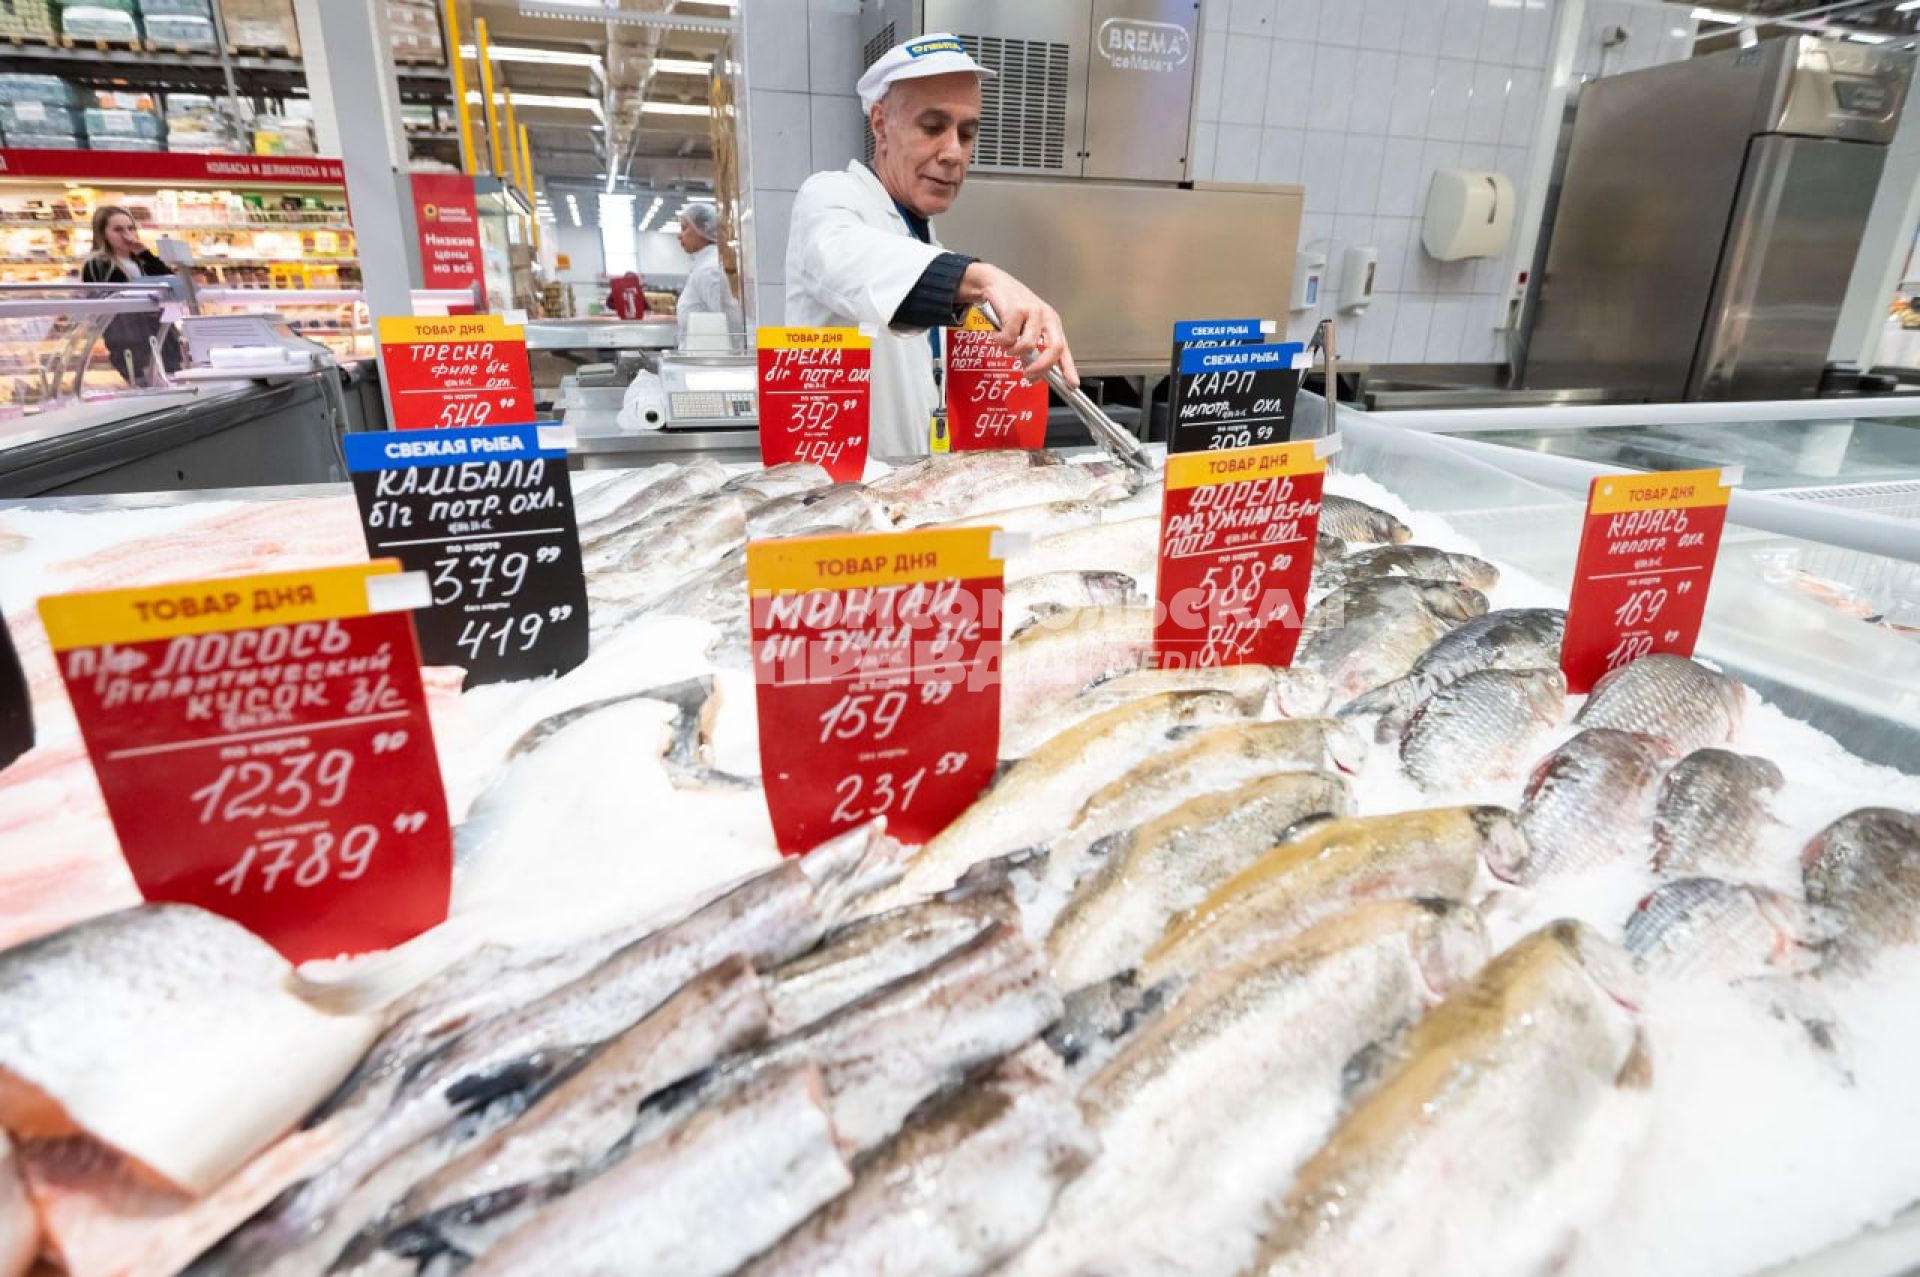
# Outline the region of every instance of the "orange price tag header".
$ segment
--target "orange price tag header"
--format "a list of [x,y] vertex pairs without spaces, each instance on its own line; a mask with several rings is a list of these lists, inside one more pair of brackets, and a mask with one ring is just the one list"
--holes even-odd
[[1324,473],[1326,469],[1324,450],[1316,440],[1237,449],[1176,454],[1167,460],[1166,487],[1171,491],[1295,475]]
[[212,579],[126,589],[47,596],[38,603],[51,646],[57,651],[300,622],[358,617],[411,604],[387,594],[402,568],[396,559],[371,563],[305,571]]
[[750,592],[756,596],[827,589],[875,588],[952,579],[965,580],[1002,575],[1005,562],[994,554],[996,529],[980,527],[785,539],[751,542],[747,546],[747,577]]
[[525,340],[525,326],[509,324],[498,314],[418,318],[402,317],[383,317],[378,322],[378,339],[381,345],[463,342],[516,342]]
[[1713,468],[1639,475],[1617,475],[1603,476],[1593,481],[1590,496],[1590,512],[1594,514],[1613,514],[1644,510],[1714,507],[1728,505],[1733,490],[1725,470]]
[[761,327],[758,331],[758,346],[762,349],[817,348],[870,349],[872,344],[871,336],[858,327],[806,328]]

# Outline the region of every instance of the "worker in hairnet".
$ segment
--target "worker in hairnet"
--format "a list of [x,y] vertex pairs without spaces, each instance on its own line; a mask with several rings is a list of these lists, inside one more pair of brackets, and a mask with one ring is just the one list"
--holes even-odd
[[875,144],[871,167],[856,160],[843,171],[816,173],[800,187],[793,209],[786,264],[785,321],[795,327],[873,325],[871,452],[879,457],[917,455],[930,451],[930,422],[941,401],[935,373],[941,327],[961,322],[969,305],[990,302],[1000,321],[998,343],[1027,365],[1028,380],[1037,380],[1057,364],[1073,386],[1079,383],[1061,319],[1055,309],[1008,272],[964,254],[946,251],[934,236],[931,220],[951,207],[965,180],[981,115],[981,78],[989,75],[951,34],[931,34],[899,44],[874,62],[857,84]]
[[679,346],[686,349],[690,314],[713,313],[725,316],[728,333],[739,333],[743,328],[740,309],[720,261],[717,243],[719,235],[717,208],[710,203],[693,203],[679,212],[678,242],[691,259],[688,274],[676,306]]

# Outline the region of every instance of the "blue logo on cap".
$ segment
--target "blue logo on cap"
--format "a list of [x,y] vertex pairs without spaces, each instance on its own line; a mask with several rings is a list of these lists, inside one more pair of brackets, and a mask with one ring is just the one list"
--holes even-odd
[[910,57],[917,58],[937,53],[947,52],[965,54],[964,46],[957,39],[929,39],[908,43],[903,47]]

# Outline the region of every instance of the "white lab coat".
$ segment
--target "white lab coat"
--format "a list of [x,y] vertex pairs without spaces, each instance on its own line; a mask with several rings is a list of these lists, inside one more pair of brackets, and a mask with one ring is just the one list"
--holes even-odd
[[871,170],[856,160],[846,170],[815,173],[802,185],[793,207],[786,263],[785,323],[796,327],[873,325],[877,333],[873,343],[870,455],[883,458],[928,454],[931,416],[939,404],[931,347],[925,329],[891,329],[888,322],[929,264],[943,252],[938,243],[924,244],[915,238],[888,193]]
[[706,312],[726,315],[729,333],[739,333],[743,326],[739,307],[734,298],[721,264],[717,245],[709,244],[692,254],[687,279],[679,296],[676,308],[679,347],[685,349],[688,331],[687,316],[691,313]]

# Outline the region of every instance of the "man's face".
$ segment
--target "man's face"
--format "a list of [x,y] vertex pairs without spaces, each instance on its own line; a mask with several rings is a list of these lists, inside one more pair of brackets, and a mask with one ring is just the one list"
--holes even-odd
[[924,218],[938,217],[952,205],[967,174],[981,112],[979,77],[970,73],[958,73],[898,81],[891,85],[886,97],[870,111],[870,124],[875,136],[874,168],[888,194]]

